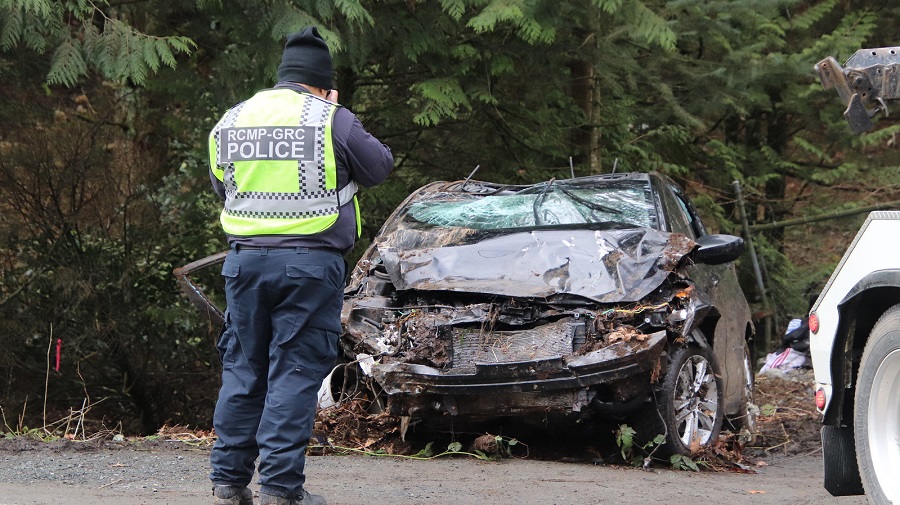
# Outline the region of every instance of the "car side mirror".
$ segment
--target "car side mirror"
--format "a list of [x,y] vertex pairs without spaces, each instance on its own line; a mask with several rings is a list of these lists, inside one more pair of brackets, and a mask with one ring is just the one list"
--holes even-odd
[[695,250],[692,256],[695,263],[714,265],[728,263],[734,261],[740,257],[744,250],[744,241],[741,237],[724,234],[711,234],[698,237],[695,241],[699,247]]

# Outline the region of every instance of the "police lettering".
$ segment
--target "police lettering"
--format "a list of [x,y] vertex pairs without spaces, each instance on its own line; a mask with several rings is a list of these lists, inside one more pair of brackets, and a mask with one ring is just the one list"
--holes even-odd
[[222,128],[220,132],[219,147],[219,163],[224,164],[242,161],[263,160],[288,160],[303,161],[314,160],[314,140],[316,136],[316,127],[266,126],[257,127],[236,127]]

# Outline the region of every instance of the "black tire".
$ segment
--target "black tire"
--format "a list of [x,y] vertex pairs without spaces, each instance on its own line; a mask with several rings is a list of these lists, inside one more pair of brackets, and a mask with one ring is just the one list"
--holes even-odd
[[873,327],[861,358],[855,395],[854,420],[854,433],[858,465],[864,489],[871,503],[877,505],[900,504],[900,481],[897,477],[897,472],[900,467],[900,371],[900,305],[895,305],[886,311]]
[[636,421],[639,438],[645,443],[660,434],[665,434],[665,443],[657,449],[656,454],[665,456],[674,454],[689,455],[713,444],[717,440],[723,421],[723,384],[718,363],[710,349],[696,344],[676,346],[671,349],[666,372],[661,383],[654,390],[654,406],[641,414]]

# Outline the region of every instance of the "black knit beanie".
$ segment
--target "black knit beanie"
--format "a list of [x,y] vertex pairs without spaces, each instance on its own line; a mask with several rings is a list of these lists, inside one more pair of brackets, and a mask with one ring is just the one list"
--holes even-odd
[[299,32],[288,36],[285,45],[282,57],[282,61],[278,69],[277,77],[279,82],[285,81],[302,83],[328,90],[332,88],[332,62],[328,47],[324,40],[320,35],[316,27],[310,26]]

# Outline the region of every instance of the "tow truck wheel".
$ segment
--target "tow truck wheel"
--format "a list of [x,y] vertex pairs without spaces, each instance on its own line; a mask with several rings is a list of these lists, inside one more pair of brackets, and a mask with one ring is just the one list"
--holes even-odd
[[854,414],[854,430],[857,458],[864,489],[871,502],[877,505],[900,504],[900,482],[897,478],[897,470],[900,466],[900,388],[900,305],[895,305],[885,312],[872,329],[861,359],[857,380]]
[[718,364],[709,348],[691,344],[673,348],[669,357],[667,371],[661,383],[654,392],[655,400],[655,410],[641,415],[639,434],[641,439],[652,440],[656,434],[664,433],[666,440],[657,453],[664,455],[678,454],[689,455],[712,444],[717,440],[723,421],[723,388],[721,375]]

